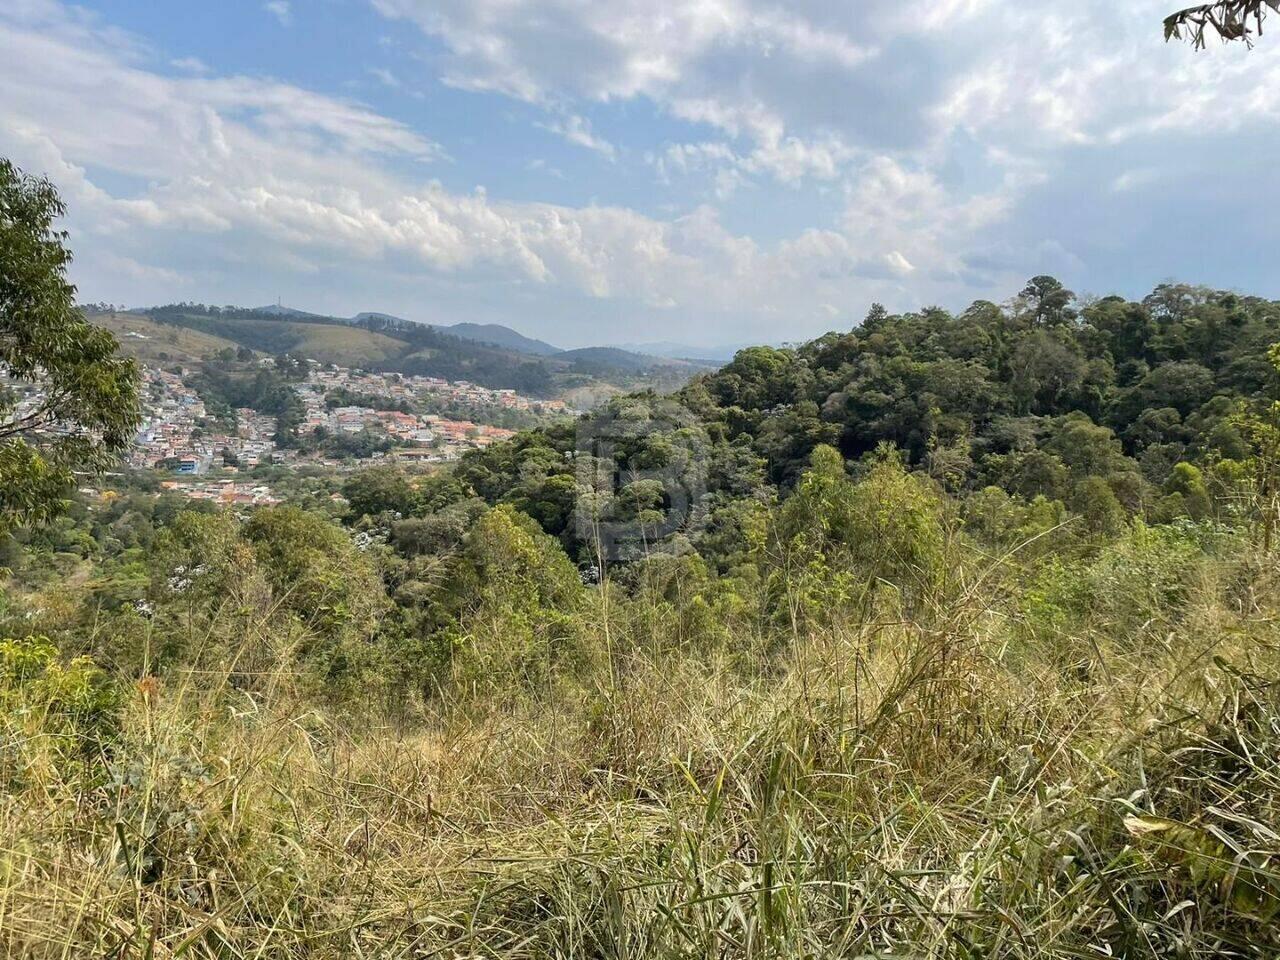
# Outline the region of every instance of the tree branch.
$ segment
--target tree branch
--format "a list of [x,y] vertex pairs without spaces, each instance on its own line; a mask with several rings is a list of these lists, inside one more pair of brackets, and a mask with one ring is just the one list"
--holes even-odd
[[1280,11],[1280,0],[1218,0],[1218,2],[1203,4],[1183,9],[1164,19],[1164,39],[1187,39],[1195,49],[1204,49],[1206,41],[1206,28],[1211,28],[1224,41],[1243,40],[1247,46],[1252,47],[1254,34],[1260,36],[1268,9],[1274,12]]
[[0,440],[17,435],[30,432],[57,420],[57,407],[68,398],[62,393],[46,397],[43,403],[37,408],[25,416],[6,422],[0,423]]

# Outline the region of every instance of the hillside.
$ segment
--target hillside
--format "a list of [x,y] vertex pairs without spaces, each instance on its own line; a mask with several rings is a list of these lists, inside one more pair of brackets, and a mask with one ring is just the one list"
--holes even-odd
[[296,313],[285,314],[290,319],[278,319],[275,314],[241,316],[207,315],[169,310],[155,310],[149,315],[160,322],[201,332],[246,346],[256,351],[269,354],[285,353],[346,366],[374,365],[394,359],[405,351],[406,345],[395,338],[340,322],[324,319],[299,319]]
[[468,456],[451,473],[409,474],[385,463],[341,479],[293,481],[292,504],[251,510],[189,509],[125,474],[78,495],[63,519],[4,541],[0,665],[8,802],[0,807],[6,954],[128,955],[145,921],[174,956],[493,956],[827,957],[1264,957],[1280,951],[1280,767],[1280,588],[1276,523],[1280,303],[1199,288],[1165,285],[1140,302],[1110,297],[1084,304],[1043,276],[1008,304],[895,315],[873,306],[864,324],[788,350],[753,347],[672,397],[618,396],[584,421],[528,432]]
[[[664,479],[694,493],[677,526],[693,545],[721,543],[726,523],[742,523],[732,502],[750,489],[781,497],[794,488],[816,448],[830,444],[856,470],[887,448],[944,489],[967,496],[992,487],[1027,504],[1042,501],[1048,510],[1093,515],[1089,523],[1114,524],[1127,517],[1168,518],[1203,500],[1200,479],[1191,484],[1188,464],[1236,462],[1250,449],[1249,429],[1240,422],[1241,407],[1266,403],[1280,385],[1266,350],[1280,338],[1280,303],[1186,286],[1163,285],[1140,303],[1110,296],[1080,308],[1056,280],[1034,279],[1008,310],[982,302],[955,316],[939,309],[896,316],[874,306],[859,329],[827,335],[795,349],[749,348],[717,372],[701,376],[657,409],[645,398],[621,398],[604,405],[593,419],[606,437],[621,422],[648,439],[620,451],[619,475],[627,477],[629,457],[643,465],[635,490],[620,489],[616,501],[620,521],[638,503],[652,503],[653,443],[663,447],[657,466],[681,464],[679,475]],[[516,495],[574,555],[584,559],[596,550],[573,524],[572,513],[552,506],[558,487],[575,476],[574,436],[552,431],[528,435],[510,447],[492,449],[465,462],[459,470],[494,504]],[[691,429],[702,439],[689,450]]]
[[386,314],[365,311],[350,320],[320,316],[281,306],[252,309],[206,307],[198,304],[172,304],[132,314],[171,330],[186,330],[210,339],[202,342],[245,347],[264,354],[290,354],[345,366],[469,381],[493,388],[510,388],[534,396],[551,396],[573,391],[576,396],[595,396],[648,387],[662,391],[677,389],[704,366],[607,348],[562,351],[544,342],[525,337],[501,325],[459,324],[449,328],[418,324]]
[[251,308],[250,312],[283,319],[294,319],[305,322],[323,322],[333,318],[277,304],[271,304],[259,307]]
[[[540,340],[527,337],[504,325],[490,323],[484,324],[461,322],[454,324],[425,324],[447,335],[515,351],[532,356],[550,356],[560,352],[559,348]],[[361,324],[371,321],[403,325],[411,322],[389,314],[365,311],[357,314],[351,318],[352,323]]]
[[452,336],[494,345],[533,356],[549,356],[559,354],[561,350],[543,341],[524,336],[508,327],[498,324],[480,324],[464,322],[436,327],[442,331]]
[[222,337],[196,329],[158,323],[144,315],[131,313],[114,313],[94,312],[89,315],[92,322],[113,332],[120,342],[122,353],[150,364],[172,362],[193,363],[226,349],[236,350],[241,344],[236,340]]
[[713,366],[678,359],[641,354],[615,347],[589,347],[563,351],[556,355],[558,359],[569,362],[577,370],[590,372],[603,370],[639,373],[656,368],[698,370]]

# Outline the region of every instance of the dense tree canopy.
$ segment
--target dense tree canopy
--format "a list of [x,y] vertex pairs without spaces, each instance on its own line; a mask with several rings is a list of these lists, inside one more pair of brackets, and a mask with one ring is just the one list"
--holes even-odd
[[[902,451],[905,468],[928,475],[949,490],[964,492],[996,486],[1028,503],[1041,496],[1084,514],[1088,504],[1100,530],[1115,525],[1110,500],[1099,505],[1103,489],[1128,516],[1169,508],[1184,484],[1174,477],[1178,463],[1241,461],[1252,457],[1240,424],[1241,410],[1264,408],[1280,383],[1266,351],[1280,336],[1280,303],[1184,285],[1163,284],[1140,302],[1111,297],[1083,302],[1052,277],[1036,277],[1005,306],[979,301],[958,315],[936,308],[895,316],[876,305],[856,330],[830,333],[795,349],[759,347],[742,351],[721,370],[698,379],[673,398],[682,418],[644,394],[616,399],[572,429],[537,430],[465,458],[457,478],[487,502],[511,502],[584,558],[599,549],[576,507],[586,497],[612,521],[635,522],[680,513],[679,535],[695,546],[717,531],[735,499],[787,497],[819,446],[828,444],[854,465],[885,444]],[[605,495],[585,481],[600,474],[585,438],[619,435],[610,447]],[[671,480],[693,498],[686,504],[673,494]]]

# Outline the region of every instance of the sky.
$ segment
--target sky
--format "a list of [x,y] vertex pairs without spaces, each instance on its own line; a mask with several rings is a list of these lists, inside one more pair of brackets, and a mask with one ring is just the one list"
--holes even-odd
[[185,300],[242,305],[283,304],[338,316],[371,309],[430,323],[499,322],[562,346],[670,341],[699,346],[797,340],[856,325],[875,301],[895,311],[1009,298],[1033,275],[1052,273],[1080,294],[1139,296],[1169,279],[1280,297],[1275,228],[1280,219],[1280,36],[1264,35],[1256,46],[1164,44],[1160,22],[1179,0],[854,0],[218,0],[95,0],[78,6],[46,0],[0,2],[0,154],[56,183],[64,196],[80,299],[136,306]]

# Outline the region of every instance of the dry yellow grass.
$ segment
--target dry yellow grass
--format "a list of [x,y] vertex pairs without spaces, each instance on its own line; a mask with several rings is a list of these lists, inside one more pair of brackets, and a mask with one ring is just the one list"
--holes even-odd
[[[553,957],[1082,956],[1264,956],[1275,950],[1279,717],[1274,685],[1280,673],[1270,573],[1249,565],[1248,584],[1203,583],[1188,613],[1140,645],[1094,637],[1106,670],[1063,669],[1009,625],[1016,609],[992,589],[927,622],[867,623],[796,640],[783,655],[744,666],[740,656],[639,644],[614,653],[613,666],[481,703],[454,693],[412,723],[314,706],[285,673],[245,680],[188,673],[130,688],[118,735],[99,742],[103,756],[65,750],[40,714],[10,712],[3,757],[8,786],[0,813],[0,948],[7,957]],[[1214,837],[1252,846],[1239,855]]]
[[121,353],[151,364],[171,362],[194,362],[226,349],[237,350],[239,345],[233,341],[196,330],[158,323],[140,315],[119,313],[93,315],[90,321],[113,332],[119,341]]

